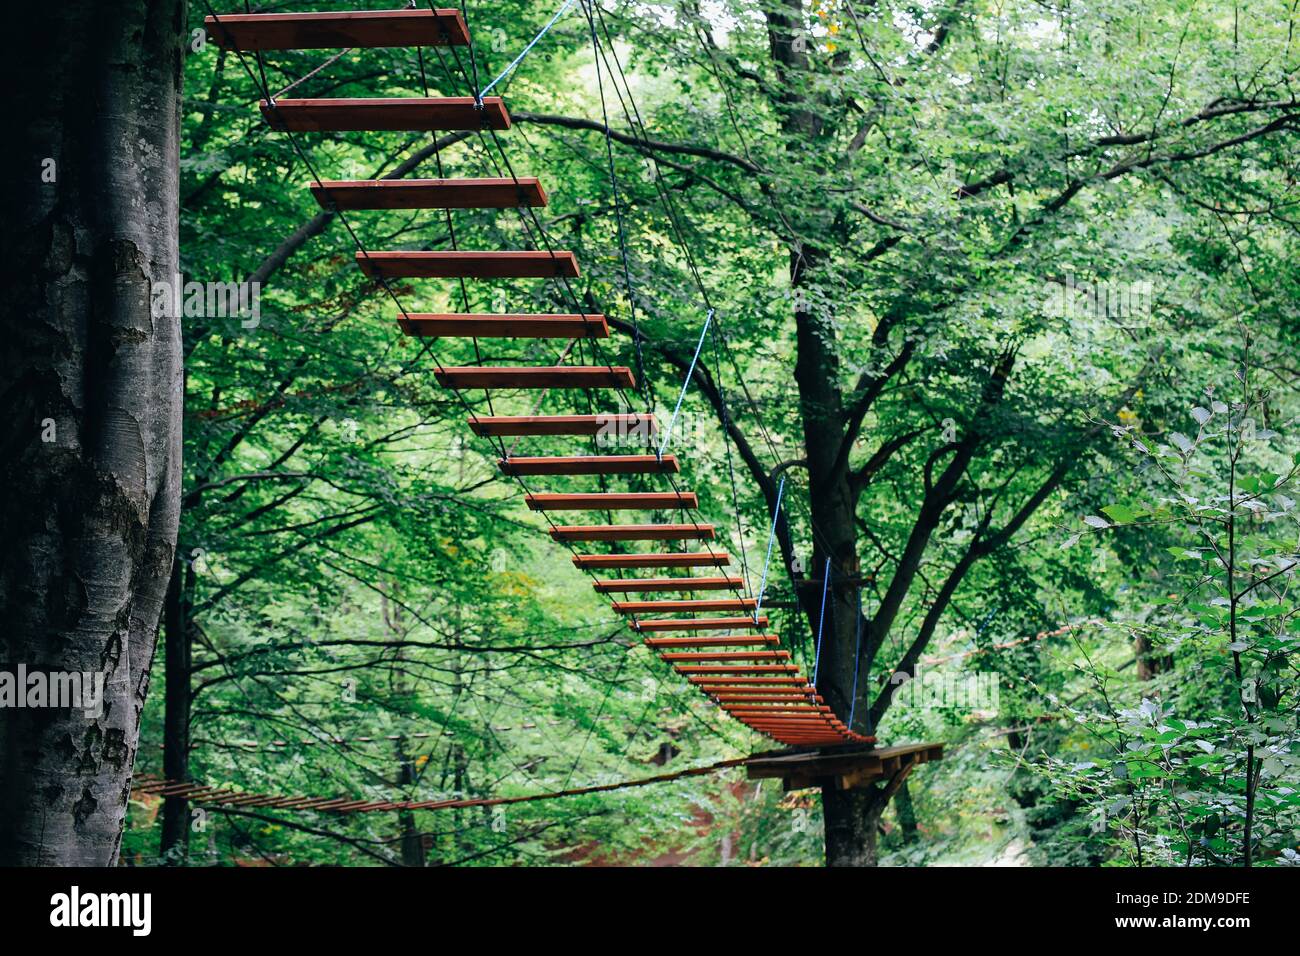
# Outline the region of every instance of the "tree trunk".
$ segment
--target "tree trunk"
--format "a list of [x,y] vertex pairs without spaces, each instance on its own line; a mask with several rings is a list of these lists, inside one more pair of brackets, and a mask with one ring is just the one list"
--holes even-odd
[[20,709],[7,714],[0,732],[0,865],[111,865],[117,861],[160,613],[172,565],[179,509],[181,402],[180,330],[177,318],[151,315],[151,282],[172,279],[178,269],[178,154],[184,1],[162,0],[114,3],[68,0],[30,8],[33,22],[8,24],[11,47],[0,59],[11,129],[27,139],[5,150],[3,264],[7,329],[0,336],[0,471],[4,485],[0,511],[5,540],[0,565],[0,620],[5,621],[4,659],[33,671],[99,673],[104,681],[102,714],[88,716],[83,708]]
[[910,845],[916,841],[918,831],[915,810],[908,785],[905,780],[899,788],[895,798],[895,808],[900,828],[903,845]]
[[838,790],[829,787],[822,790],[825,837],[826,865],[830,867],[876,867],[878,860],[877,841],[880,819],[888,802],[887,792],[879,787]]
[[[192,658],[191,607],[195,573],[193,565],[178,555],[168,588],[164,612],[166,652],[164,698],[165,702],[163,754],[164,774],[168,780],[189,781],[190,719],[192,700],[191,664]],[[169,797],[164,800],[160,855],[167,863],[178,864],[185,862],[188,856],[191,827],[189,801],[183,797]]]

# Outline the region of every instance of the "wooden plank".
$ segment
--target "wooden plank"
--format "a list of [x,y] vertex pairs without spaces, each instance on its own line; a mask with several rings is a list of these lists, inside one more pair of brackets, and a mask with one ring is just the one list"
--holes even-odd
[[205,29],[214,42],[225,48],[244,51],[368,48],[467,45],[471,39],[459,9],[439,8],[294,13],[222,14],[204,17]]
[[666,662],[690,663],[695,662],[724,662],[754,660],[763,661],[790,660],[790,652],[785,650],[753,650],[749,651],[688,652],[664,652],[659,657]]
[[443,387],[464,388],[523,389],[554,388],[614,388],[635,389],[635,380],[627,367],[580,366],[469,366],[434,370],[434,377]]
[[594,525],[560,526],[551,529],[550,534],[555,541],[620,541],[643,540],[712,540],[715,536],[714,525],[662,524],[641,524],[637,525]]
[[[612,493],[542,493],[525,495],[525,502],[530,510],[539,511],[574,510],[623,510],[692,509],[699,507],[697,497],[693,492],[616,492]],[[651,559],[672,557],[676,555],[611,555],[610,558],[644,558]],[[652,564],[630,565],[609,564],[608,567],[669,566],[690,566],[686,565],[656,565]]]
[[757,601],[752,598],[727,598],[721,599],[638,601],[613,601],[611,607],[615,612],[623,614],[673,613],[683,613],[713,611],[734,611],[755,610]]
[[[673,568],[720,566],[729,564],[729,555],[697,552],[674,552],[655,554],[621,554],[605,555],[587,554],[577,555],[572,559],[575,565],[580,568],[619,569],[633,569],[662,567]],[[684,579],[680,580],[700,581],[705,579]]]
[[548,201],[539,180],[534,177],[511,178],[421,179],[380,179],[312,182],[309,187],[318,204],[325,210],[490,209],[546,206]]
[[686,631],[728,629],[766,628],[768,624],[768,617],[760,616],[756,619],[752,617],[703,618],[687,619],[662,619],[630,622],[630,627],[637,631]]
[[799,669],[798,665],[792,664],[756,664],[740,666],[732,665],[714,665],[675,665],[674,670],[678,673],[685,675],[690,674],[756,674],[777,672],[788,673],[798,673]]
[[686,637],[657,637],[647,638],[642,642],[651,649],[666,648],[695,647],[758,646],[771,646],[779,644],[780,638],[776,635],[705,635]]
[[510,128],[510,118],[500,97],[485,97],[480,111],[473,97],[423,97],[403,98],[278,99],[273,104],[264,100],[259,104],[263,117],[272,128],[281,131],[308,132],[379,131],[475,131],[483,129],[503,130]]
[[493,416],[470,418],[469,426],[477,435],[495,437],[572,435],[579,436],[597,436],[642,431],[648,433],[657,432],[657,425],[652,415],[629,414],[598,414],[590,415],[532,416]]
[[744,583],[740,577],[734,576],[710,577],[685,577],[678,577],[607,579],[594,581],[593,588],[600,593],[686,592],[708,590],[725,590],[743,587]]
[[431,338],[454,337],[502,338],[607,338],[609,334],[605,316],[598,314],[478,314],[456,313],[412,313],[397,320],[406,335]]
[[814,689],[801,677],[704,677],[689,677],[688,681],[696,685],[747,686],[792,685]]
[[679,463],[675,455],[665,455],[661,458],[655,455],[583,455],[562,457],[512,457],[508,459],[498,459],[498,466],[503,473],[513,475],[576,475],[599,474],[656,474],[675,473],[679,471]]
[[355,255],[358,266],[370,277],[405,278],[470,278],[479,279],[577,277],[580,273],[573,252],[520,250],[508,251],[441,251],[358,251]]

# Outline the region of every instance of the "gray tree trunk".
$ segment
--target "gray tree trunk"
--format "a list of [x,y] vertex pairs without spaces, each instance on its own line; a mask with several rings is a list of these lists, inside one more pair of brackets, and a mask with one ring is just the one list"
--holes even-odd
[[98,672],[104,675],[103,715],[87,717],[81,709],[23,709],[6,712],[0,732],[0,865],[111,865],[117,861],[162,604],[172,564],[179,508],[181,412],[181,344],[178,320],[151,314],[151,283],[178,272],[178,150],[185,9],[184,0],[66,1],[28,9],[7,26],[2,64],[9,133],[26,140],[7,146],[0,267],[4,274],[4,334],[0,336],[0,503],[4,540],[0,558],[0,615],[5,665],[25,664],[28,670]]

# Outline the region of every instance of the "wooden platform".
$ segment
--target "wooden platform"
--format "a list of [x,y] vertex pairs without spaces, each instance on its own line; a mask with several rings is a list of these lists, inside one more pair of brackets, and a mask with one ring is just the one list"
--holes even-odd
[[212,40],[224,48],[242,51],[329,49],[467,45],[471,39],[459,10],[445,8],[436,10],[424,9],[288,13],[226,14],[205,17],[204,26]]
[[937,743],[917,743],[877,749],[869,746],[829,747],[813,750],[798,749],[757,754],[747,764],[748,779],[780,778],[786,790],[820,787],[844,790],[866,786],[876,781],[890,779],[920,764],[942,759],[944,745]]

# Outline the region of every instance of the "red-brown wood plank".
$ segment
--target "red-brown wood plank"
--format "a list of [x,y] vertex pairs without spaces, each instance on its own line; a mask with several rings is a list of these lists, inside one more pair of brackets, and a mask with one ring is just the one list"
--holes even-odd
[[637,525],[589,525],[559,526],[551,529],[550,534],[555,541],[620,541],[643,540],[711,540],[715,537],[714,525],[662,524],[641,524]]
[[562,457],[512,457],[508,459],[498,459],[498,466],[503,473],[511,475],[576,475],[599,474],[660,474],[675,473],[679,471],[679,463],[674,455],[665,455],[661,458],[655,455],[583,455]]
[[693,651],[660,653],[660,658],[666,662],[682,663],[701,662],[732,662],[752,660],[761,661],[778,661],[790,659],[790,652],[786,650],[753,650],[749,651],[725,651],[713,652]]
[[573,560],[575,565],[580,568],[602,568],[607,569],[622,568],[687,567],[722,566],[730,563],[728,555],[691,552],[676,553],[639,555],[576,555]]
[[726,598],[722,599],[639,601],[617,601],[612,603],[613,611],[624,614],[673,613],[682,613],[712,611],[735,611],[754,610],[756,606],[756,598]]
[[319,205],[326,210],[488,209],[500,209],[520,207],[541,207],[547,205],[547,197],[536,177],[521,177],[517,180],[510,178],[433,179],[386,179],[313,182],[309,188]]
[[710,647],[739,646],[770,646],[779,644],[780,638],[776,635],[705,635],[685,637],[653,637],[644,639],[643,643],[647,646],[653,648]]
[[457,313],[412,313],[397,320],[405,334],[418,337],[541,338],[607,338],[609,333],[604,315],[554,314],[479,314]]
[[759,616],[757,620],[753,617],[703,618],[687,619],[668,619],[630,622],[630,628],[639,631],[680,631],[761,628],[767,627],[769,619],[765,616]]
[[616,388],[635,389],[635,380],[627,367],[583,366],[469,366],[434,370],[435,379],[444,387],[465,388],[521,389],[554,388]]
[[674,669],[680,674],[756,674],[773,672],[796,673],[800,670],[797,664],[756,664],[751,665],[675,665]]
[[[809,695],[780,697],[764,697],[760,695],[740,695],[740,693],[719,693],[719,695],[714,695],[720,704],[769,704],[773,701],[791,701],[814,700],[813,696]],[[819,701],[823,699],[819,697],[815,698]]]
[[485,97],[480,111],[472,97],[385,98],[281,99],[274,102],[261,101],[260,108],[264,118],[272,128],[281,131],[311,132],[372,131],[475,131],[488,128],[502,130],[510,128],[510,118],[500,97]]
[[637,415],[596,414],[592,415],[530,416],[486,416],[469,419],[470,428],[478,435],[496,437],[569,435],[582,436],[597,436],[641,431],[648,433],[657,432],[657,425],[652,415]]
[[477,279],[575,277],[580,274],[574,253],[566,251],[444,251],[358,251],[355,255],[358,266],[369,276],[395,278],[472,278]]
[[731,677],[703,676],[693,676],[688,678],[689,683],[701,685],[735,685],[739,686],[752,685],[756,686],[771,685],[794,685],[805,686],[812,689],[803,677],[764,677],[742,676]]
[[739,577],[731,576],[721,577],[676,577],[605,579],[593,582],[593,588],[600,593],[684,592],[706,590],[725,590],[743,587],[745,582]]
[[465,45],[469,44],[469,33],[458,9],[408,9],[290,13],[232,13],[205,17],[205,29],[214,42],[225,48],[243,51],[367,48]]
[[[530,509],[536,511],[575,510],[620,510],[693,509],[699,507],[696,495],[691,492],[637,492],[627,493],[610,493],[568,494],[563,493],[527,494],[524,501]],[[625,558],[655,558],[672,557],[672,555],[615,555],[608,557]],[[610,564],[609,567],[692,566],[687,564],[677,565],[657,565],[653,564],[625,565]]]

